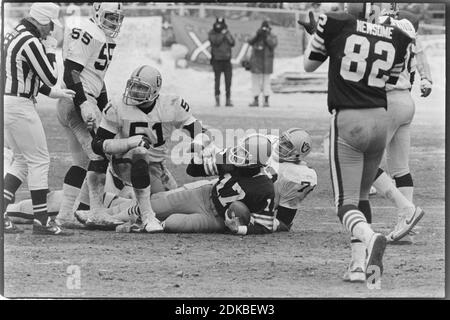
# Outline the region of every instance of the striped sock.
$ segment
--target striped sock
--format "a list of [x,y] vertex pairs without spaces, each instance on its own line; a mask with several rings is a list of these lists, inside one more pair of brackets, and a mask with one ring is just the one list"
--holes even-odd
[[[136,204],[128,208],[127,212],[129,216],[131,221],[137,222],[141,217],[141,213],[138,204]],[[141,220],[140,222],[142,222]]]
[[358,210],[351,210],[346,212],[343,216],[342,222],[345,228],[356,238],[363,242],[367,247],[371,238],[374,233],[368,223],[362,212]]
[[3,209],[3,213],[5,213],[8,205],[14,202],[15,196],[14,196],[16,192],[20,186],[22,182],[22,181],[15,176],[9,173],[5,175],[4,182],[4,196]]
[[47,223],[48,216],[47,209],[47,197],[48,189],[44,189],[40,190],[32,190],[30,191],[32,200],[33,208],[34,219],[39,221],[42,225],[46,225]]

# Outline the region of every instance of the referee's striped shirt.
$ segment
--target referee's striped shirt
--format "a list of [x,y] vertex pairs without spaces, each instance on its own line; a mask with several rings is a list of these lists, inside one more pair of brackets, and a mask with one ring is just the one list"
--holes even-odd
[[9,33],[5,36],[4,51],[4,57],[5,73],[3,79],[4,91],[5,95],[10,95],[30,98],[37,95],[42,81],[47,87],[53,87],[57,82],[58,73],[55,58],[55,54],[51,53],[47,54],[43,45],[38,38],[39,33],[35,26],[28,21],[23,19],[13,32]]

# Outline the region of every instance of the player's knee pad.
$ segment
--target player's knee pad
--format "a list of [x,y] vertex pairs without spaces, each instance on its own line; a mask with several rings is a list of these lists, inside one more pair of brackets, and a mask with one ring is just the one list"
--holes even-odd
[[102,173],[106,174],[107,169],[108,165],[108,161],[107,159],[103,159],[101,160],[91,160],[89,163],[88,167],[88,171],[92,171],[98,173]]
[[351,210],[359,210],[357,206],[352,204],[347,204],[349,205],[343,205],[339,207],[337,211],[337,215],[341,223],[343,222],[343,218],[346,213]]
[[147,161],[144,159],[139,159],[135,161],[134,160],[131,169],[131,182],[133,187],[135,188],[142,189],[147,188],[150,184],[150,178],[148,170],[149,170]]
[[358,205],[358,209],[363,213],[367,221],[368,224],[372,223],[372,217],[371,208],[369,200],[361,200]]
[[71,167],[70,167],[66,174],[64,178],[64,184],[66,184],[80,189],[86,176],[86,171],[85,169],[78,166],[73,166]]
[[406,174],[399,177],[394,177],[395,183],[396,181],[396,186],[397,188],[404,187],[413,187],[413,181],[412,177],[410,173]]

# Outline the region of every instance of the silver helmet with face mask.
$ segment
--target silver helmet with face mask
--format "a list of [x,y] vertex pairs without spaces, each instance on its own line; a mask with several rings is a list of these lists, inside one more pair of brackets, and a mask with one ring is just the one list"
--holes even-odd
[[279,138],[274,144],[273,152],[273,156],[277,161],[282,162],[299,162],[305,158],[310,152],[312,147],[312,140],[309,134],[305,131],[299,128],[290,128],[282,133]]
[[123,9],[123,4],[119,2],[120,3],[108,2],[93,2],[94,16],[94,20],[107,36],[114,38],[118,35],[124,18]]
[[162,78],[160,72],[155,68],[146,64],[135,69],[128,80],[126,86],[125,91],[123,95],[123,103],[127,105],[140,106],[146,104],[150,104],[156,100],[159,96],[159,92],[161,88],[162,84]]

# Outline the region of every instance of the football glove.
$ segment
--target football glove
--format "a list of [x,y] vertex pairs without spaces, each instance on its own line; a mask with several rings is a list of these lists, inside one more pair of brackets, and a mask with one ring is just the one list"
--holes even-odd
[[311,35],[315,33],[316,29],[316,24],[317,24],[315,20],[314,15],[312,11],[309,11],[309,22],[298,20],[297,23],[303,26],[307,32],[308,33]]
[[431,94],[432,88],[432,82],[425,78],[422,78],[420,84],[421,94],[422,92],[421,97],[426,97]]

